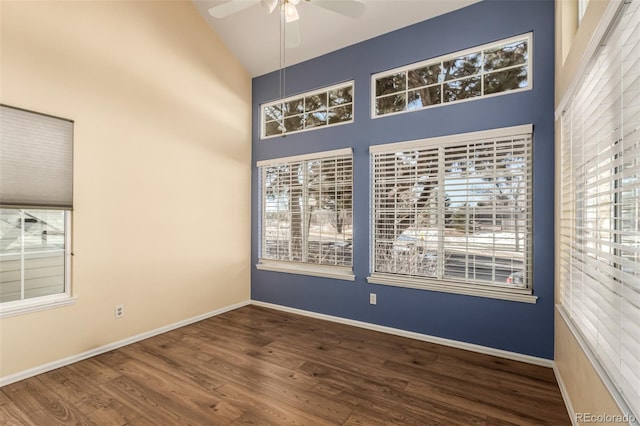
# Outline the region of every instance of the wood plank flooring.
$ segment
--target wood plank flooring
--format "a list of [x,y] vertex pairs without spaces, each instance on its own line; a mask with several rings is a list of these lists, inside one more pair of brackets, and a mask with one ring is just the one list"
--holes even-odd
[[557,426],[571,424],[551,369],[503,359],[254,306],[247,306],[29,379],[0,388],[0,425],[9,425],[224,425],[522,425],[545,424]]

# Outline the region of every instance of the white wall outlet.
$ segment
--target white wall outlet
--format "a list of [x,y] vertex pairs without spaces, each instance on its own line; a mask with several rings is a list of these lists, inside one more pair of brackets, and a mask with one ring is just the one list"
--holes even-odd
[[124,305],[116,305],[115,308],[115,318],[118,319],[124,316]]
[[369,302],[370,304],[375,305],[377,304],[377,295],[374,293],[370,293],[370,297]]

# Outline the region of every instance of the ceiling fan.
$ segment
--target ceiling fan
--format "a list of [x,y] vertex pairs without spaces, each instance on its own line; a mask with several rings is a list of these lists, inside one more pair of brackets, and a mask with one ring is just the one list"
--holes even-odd
[[[284,19],[287,25],[285,41],[286,47],[297,47],[300,43],[299,29],[297,25],[299,15],[296,7],[302,0],[230,0],[226,2],[210,8],[209,13],[216,18],[224,18],[258,4],[263,5],[272,14],[279,5],[284,17]],[[365,4],[364,0],[303,0],[305,2],[319,7],[354,19],[360,17],[364,12],[365,8]]]

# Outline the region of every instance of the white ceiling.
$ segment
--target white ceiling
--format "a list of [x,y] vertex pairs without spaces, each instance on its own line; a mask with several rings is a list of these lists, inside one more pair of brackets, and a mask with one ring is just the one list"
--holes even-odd
[[223,19],[213,18],[208,12],[209,8],[226,2],[229,0],[192,0],[196,7],[213,29],[249,72],[252,77],[262,75],[280,68],[282,63],[287,66],[301,62],[415,23],[473,4],[480,0],[365,0],[367,5],[364,15],[356,19],[352,19],[313,5],[313,0],[300,2],[297,8],[300,16],[299,24],[301,43],[299,47],[284,49],[284,62],[280,57],[280,17],[277,11],[269,15],[267,9],[259,5],[253,6]]

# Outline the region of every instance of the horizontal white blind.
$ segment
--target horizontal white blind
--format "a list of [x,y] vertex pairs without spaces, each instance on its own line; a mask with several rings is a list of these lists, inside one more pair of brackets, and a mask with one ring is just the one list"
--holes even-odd
[[379,146],[372,150],[373,232],[373,273],[395,274],[428,279],[492,285],[521,289],[530,288],[530,264],[532,217],[531,183],[532,137],[530,133],[510,133],[504,129],[497,129],[494,135],[489,132],[479,132],[475,139],[472,134],[451,138],[408,143]]
[[593,59],[562,116],[561,153],[561,303],[622,395],[636,415],[640,415],[640,1],[632,0],[624,9]]
[[0,205],[7,207],[25,207],[72,208],[72,157],[73,123],[65,120],[1,105],[0,110]]
[[335,266],[352,267],[352,188],[353,160],[350,150],[315,155],[310,158],[293,158],[260,162],[262,207],[261,222],[261,239],[260,258],[273,260]]

